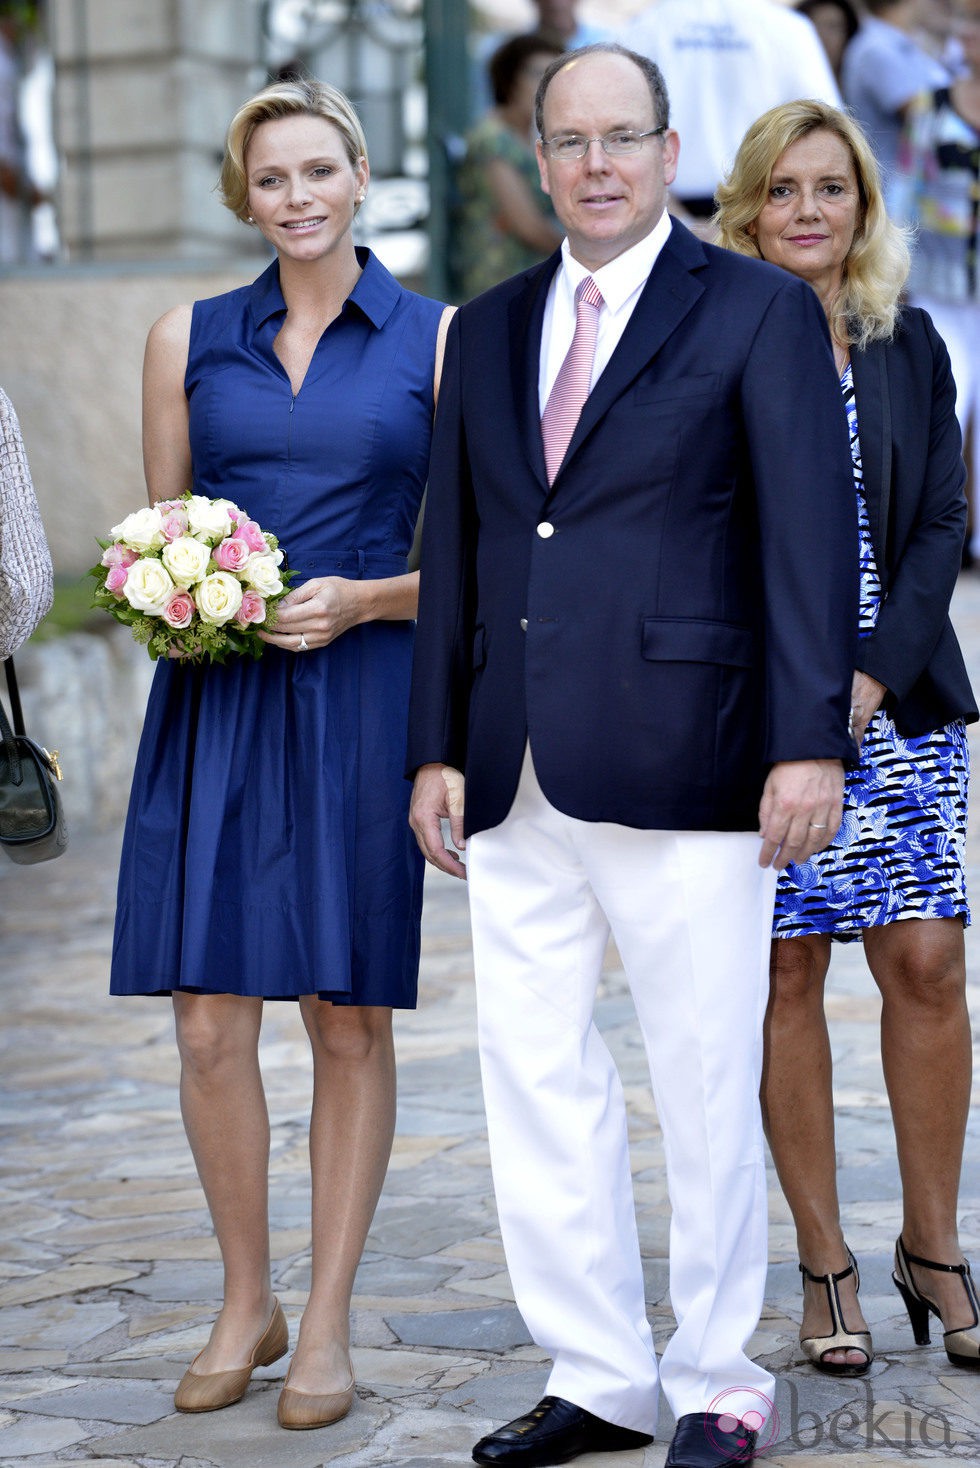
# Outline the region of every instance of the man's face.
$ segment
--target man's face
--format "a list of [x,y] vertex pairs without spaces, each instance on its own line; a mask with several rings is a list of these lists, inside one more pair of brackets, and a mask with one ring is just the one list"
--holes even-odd
[[[665,209],[668,189],[675,176],[679,145],[677,134],[670,130],[663,135],[645,138],[638,153],[610,158],[598,142],[591,142],[584,157],[572,161],[552,159],[538,141],[537,150],[542,189],[551,197],[556,214],[566,232],[573,257],[589,269],[598,269],[648,235]],[[653,99],[645,76],[629,58],[609,52],[578,57],[573,55],[551,82],[544,100],[544,134],[546,141],[568,133],[596,139],[618,129],[644,133],[658,126]]]

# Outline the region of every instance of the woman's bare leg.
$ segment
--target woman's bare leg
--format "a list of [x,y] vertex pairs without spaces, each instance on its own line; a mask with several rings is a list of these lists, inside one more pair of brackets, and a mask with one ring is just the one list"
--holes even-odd
[[174,992],[173,999],[181,1067],[180,1100],[185,1128],[211,1215],[224,1266],[224,1301],[205,1350],[195,1364],[195,1374],[209,1374],[243,1366],[269,1323],[273,1308],[270,1274],[268,1215],[269,1122],[258,1060],[258,1042],[263,1000],[235,995],[202,995]]
[[[830,961],[831,939],[823,935],[773,940],[770,967],[770,992],[764,1028],[765,1045],[761,1094],[764,1125],[780,1183],[795,1220],[800,1260],[813,1275],[841,1272],[849,1264],[841,1226],[837,1186],[831,1050],[824,1009],[824,987]],[[830,1336],[833,1327],[825,1289],[808,1283],[805,1288],[801,1338]],[[845,1328],[855,1332],[867,1330],[852,1277],[840,1283],[839,1290]],[[862,1351],[828,1351],[827,1362],[859,1365],[866,1359]]]
[[343,1391],[349,1381],[349,1314],[354,1278],[385,1177],[394,1133],[396,1094],[392,1017],[390,1008],[336,1006],[312,997],[299,1001],[314,1053],[314,1093],[310,1132],[313,1226],[311,1289],[290,1371],[289,1386],[310,1395]]
[[[965,953],[962,921],[951,919],[907,919],[866,931],[864,944],[869,966],[882,994],[881,1038],[883,1067],[894,1121],[903,1192],[903,1240],[909,1252],[937,1262],[955,1264],[963,1261],[958,1239],[956,1211],[972,1077],[972,1043],[965,989]],[[946,1330],[970,1326],[972,1313],[960,1278],[913,1267],[915,1282],[940,1307]]]

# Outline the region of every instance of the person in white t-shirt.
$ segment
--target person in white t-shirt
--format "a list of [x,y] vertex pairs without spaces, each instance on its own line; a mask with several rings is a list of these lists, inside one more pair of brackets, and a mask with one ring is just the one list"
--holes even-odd
[[670,90],[678,132],[684,140],[671,200],[672,211],[687,222],[709,219],[714,210],[714,190],[728,169],[745,130],[764,110],[802,96],[840,105],[840,95],[824,50],[810,21],[773,0],[659,0],[629,25],[622,39],[626,45],[657,62]]

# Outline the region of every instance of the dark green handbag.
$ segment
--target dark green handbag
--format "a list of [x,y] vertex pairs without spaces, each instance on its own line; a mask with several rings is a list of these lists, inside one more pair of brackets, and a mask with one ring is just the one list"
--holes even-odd
[[0,843],[12,860],[20,864],[31,864],[55,858],[67,848],[68,835],[57,783],[62,778],[56,751],[50,754],[26,735],[12,659],[6,659],[5,664],[13,727],[0,703]]

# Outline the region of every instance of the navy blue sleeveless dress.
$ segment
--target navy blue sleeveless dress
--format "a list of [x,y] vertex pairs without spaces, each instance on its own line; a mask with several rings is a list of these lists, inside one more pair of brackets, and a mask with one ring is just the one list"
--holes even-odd
[[[406,821],[410,787],[404,777],[405,731],[414,623],[373,622],[351,629],[327,647],[298,654],[267,646],[262,657],[202,668],[160,661],[154,677],[136,765],[121,860],[110,988],[113,994],[168,994],[174,989],[287,999],[312,994],[336,1003],[412,1007],[416,1000],[423,863]],[[251,286],[195,304],[186,379],[195,493],[231,498],[279,538],[298,583],[313,577],[381,578],[404,573],[428,469],[436,338],[442,305],[404,290],[369,252],[357,251],[363,272],[341,314],[323,334],[297,396],[272,348],[286,313],[275,262]]]

